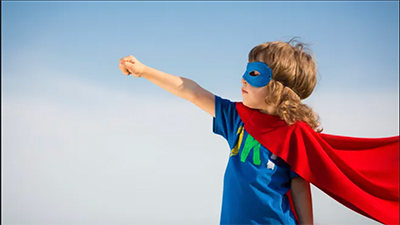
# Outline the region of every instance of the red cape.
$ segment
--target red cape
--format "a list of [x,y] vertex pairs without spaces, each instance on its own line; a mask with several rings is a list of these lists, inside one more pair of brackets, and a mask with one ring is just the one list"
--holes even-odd
[[[399,136],[384,138],[356,138],[317,133],[305,123],[299,121],[290,127],[278,117],[261,113],[245,106],[240,102],[236,102],[236,108],[247,132],[265,147],[288,163],[293,171],[345,206],[365,216],[385,224],[399,224]],[[290,192],[288,194],[293,212],[297,215],[294,209]]]

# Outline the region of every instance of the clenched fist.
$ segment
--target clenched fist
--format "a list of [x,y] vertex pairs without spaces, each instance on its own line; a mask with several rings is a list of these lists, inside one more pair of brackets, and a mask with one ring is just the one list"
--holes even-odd
[[137,77],[141,77],[143,74],[144,70],[146,66],[136,59],[134,56],[131,55],[120,59],[119,67],[123,74],[128,75],[132,74],[133,76]]

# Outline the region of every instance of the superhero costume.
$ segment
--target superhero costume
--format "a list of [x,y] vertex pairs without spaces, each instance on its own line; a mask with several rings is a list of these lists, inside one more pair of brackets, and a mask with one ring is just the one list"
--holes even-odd
[[[240,102],[236,102],[236,108],[247,132],[259,142],[274,154],[281,158],[290,165],[293,171],[345,206],[365,216],[385,224],[399,224],[399,136],[383,138],[357,138],[317,133],[305,123],[301,121],[289,126],[277,116],[268,115],[247,107]],[[260,62],[248,63],[243,77],[249,84],[255,87],[262,87],[268,84],[272,76],[271,70],[267,64]],[[287,195],[291,203],[292,210],[297,218],[290,192]],[[254,77],[253,71],[257,71],[261,74]]]
[[[399,224],[399,136],[384,138],[356,138],[317,133],[305,123],[301,121],[289,126],[277,116],[268,115],[244,106],[243,103],[237,102],[236,107],[244,126],[248,133],[274,154],[280,157],[291,166],[292,170],[305,179],[345,206],[365,216],[385,224]],[[290,193],[288,193],[293,212],[295,212]]]
[[240,118],[235,103],[227,99],[215,95],[215,116],[213,119],[213,132],[218,135],[221,135],[228,143],[230,149],[231,149],[223,180],[223,191],[220,220],[220,224],[277,224],[294,225],[298,224],[291,208],[289,199],[285,194],[290,190],[291,184],[291,179],[299,175],[292,171],[290,167],[285,161],[273,154],[250,135],[244,128],[244,123]]

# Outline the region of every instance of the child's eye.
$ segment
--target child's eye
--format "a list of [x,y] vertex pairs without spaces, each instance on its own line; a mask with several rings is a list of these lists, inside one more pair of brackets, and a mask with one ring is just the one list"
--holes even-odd
[[249,74],[252,76],[257,76],[261,74],[257,71],[251,71]]

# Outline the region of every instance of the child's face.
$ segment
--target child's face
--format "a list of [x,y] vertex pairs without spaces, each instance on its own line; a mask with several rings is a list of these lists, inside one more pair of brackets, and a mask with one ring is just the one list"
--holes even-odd
[[267,96],[267,90],[266,86],[262,87],[253,87],[242,78],[241,81],[243,85],[242,90],[243,104],[248,107],[254,109],[260,109],[262,110],[268,108],[268,106],[265,101],[265,97]]

